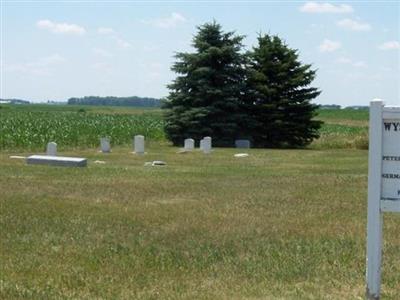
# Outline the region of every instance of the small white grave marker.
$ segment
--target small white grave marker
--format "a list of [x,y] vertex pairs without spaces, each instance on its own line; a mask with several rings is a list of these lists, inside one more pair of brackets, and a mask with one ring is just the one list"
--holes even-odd
[[234,154],[234,157],[240,158],[247,157],[250,155],[247,153],[237,153],[239,154]]
[[201,139],[200,142],[199,148],[202,152],[203,151],[204,145],[204,139]]
[[190,138],[186,139],[184,141],[184,150],[187,151],[192,151],[194,148],[194,140]]
[[145,152],[145,147],[144,136],[142,135],[136,135],[134,138],[134,152],[137,154],[144,154]]
[[106,153],[107,153],[111,152],[110,139],[111,138],[105,137],[104,137],[100,139],[101,151],[101,152]]
[[212,138],[210,137],[204,137],[203,140],[203,147],[202,149],[205,154],[207,154],[211,153],[212,145]]
[[46,154],[49,156],[56,156],[57,154],[57,144],[55,142],[51,142],[47,144]]
[[367,235],[367,264],[366,277],[367,283],[366,294],[368,300],[379,299],[380,295],[381,266],[382,244],[382,224],[383,220],[382,215],[383,212],[400,212],[400,107],[385,107],[382,101],[377,99],[370,103],[369,142],[369,160],[368,183],[368,212]]

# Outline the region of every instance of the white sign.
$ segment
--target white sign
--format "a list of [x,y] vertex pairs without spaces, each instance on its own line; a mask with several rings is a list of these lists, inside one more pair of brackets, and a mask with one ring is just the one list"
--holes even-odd
[[382,248],[382,212],[400,212],[400,107],[384,107],[382,100],[373,100],[370,105],[369,140],[369,159],[368,182],[368,212],[367,235],[367,269],[366,273],[367,287],[366,294],[368,299],[379,299],[380,295],[381,262]]
[[[381,211],[387,211],[400,212],[400,108],[384,108],[383,113],[383,138],[382,171]],[[398,118],[395,120],[396,113]],[[385,115],[389,116],[386,120]]]

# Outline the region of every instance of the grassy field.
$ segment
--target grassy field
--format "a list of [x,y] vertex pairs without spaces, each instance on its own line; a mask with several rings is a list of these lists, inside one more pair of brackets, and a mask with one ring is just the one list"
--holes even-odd
[[[149,140],[145,156],[133,155],[130,145],[114,147],[111,154],[101,154],[96,147],[64,149],[59,154],[88,157],[88,168],[65,168],[27,165],[23,160],[9,159],[9,155],[29,155],[31,150],[0,150],[0,242],[0,299],[363,299],[365,288],[365,252],[367,169],[367,151],[354,149],[320,149],[286,150],[250,149],[248,158],[234,158],[235,149],[216,149],[209,156],[198,152],[177,155],[177,149],[162,140]],[[398,235],[400,215],[386,214],[384,220],[384,247],[382,277],[382,299],[400,300],[400,242]],[[348,116],[323,111],[319,117],[328,124],[340,129],[343,138],[348,127],[366,128],[368,116],[363,112],[353,112]],[[145,167],[144,162],[163,159],[168,164],[164,167]],[[94,164],[100,159],[106,164]],[[122,113],[111,111],[108,115]]]
[[369,114],[368,110],[362,110],[342,109],[340,110],[320,110],[317,119],[323,121],[324,123],[320,131],[321,135],[319,139],[314,141],[309,148],[318,149],[368,149],[368,122]]

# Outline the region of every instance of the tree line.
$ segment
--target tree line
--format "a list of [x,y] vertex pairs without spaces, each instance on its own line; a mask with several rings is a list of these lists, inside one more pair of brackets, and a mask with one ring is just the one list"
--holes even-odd
[[80,98],[70,98],[67,103],[70,105],[93,105],[116,106],[123,106],[146,107],[161,107],[161,100],[154,98],[133,96],[131,97],[119,97],[109,96],[105,97],[93,96],[87,96]]
[[244,37],[233,32],[224,32],[220,24],[213,22],[199,26],[192,42],[194,53],[177,53],[175,62],[171,69],[178,75],[168,87],[170,91],[164,102],[166,136],[176,145],[181,145],[184,139],[190,137],[198,140],[205,136],[211,136],[215,146],[232,146],[235,139],[249,139],[254,147],[304,147],[319,137],[320,121],[314,120],[318,106],[310,102],[320,94],[318,88],[309,86],[317,75],[310,64],[303,64],[299,59],[298,50],[292,49],[279,37],[266,34],[259,34],[257,42],[259,43],[250,50],[246,50],[242,44]]

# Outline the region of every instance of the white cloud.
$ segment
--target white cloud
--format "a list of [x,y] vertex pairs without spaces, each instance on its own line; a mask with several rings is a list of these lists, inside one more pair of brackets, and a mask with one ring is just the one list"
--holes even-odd
[[337,59],[336,62],[339,63],[344,64],[348,64],[352,62],[351,59],[343,57],[341,57]]
[[348,19],[343,19],[337,22],[337,25],[342,28],[354,31],[367,31],[371,30],[371,25],[367,23],[363,23],[350,19],[346,18]]
[[51,74],[51,67],[64,63],[67,60],[59,54],[54,54],[49,56],[41,58],[35,61],[24,63],[19,63],[10,65],[6,67],[7,72],[8,71],[18,72],[27,74],[38,75],[42,76]]
[[354,61],[348,58],[344,57],[341,57],[337,59],[336,62],[342,64],[347,64],[357,68],[363,68],[367,67],[367,64],[363,61]]
[[352,64],[354,67],[363,68],[367,67],[367,64],[363,61],[357,61]]
[[98,34],[108,35],[109,34],[114,34],[115,32],[112,28],[104,27],[99,27],[97,30]]
[[399,50],[400,48],[400,42],[398,41],[396,41],[392,40],[394,41],[389,41],[384,43],[379,46],[379,49],[384,50]]
[[110,37],[114,40],[115,40],[119,48],[130,48],[132,45],[127,41],[119,37],[119,34],[111,28],[105,27],[99,27],[97,30],[98,34],[111,36]]
[[143,20],[142,23],[156,27],[165,29],[174,28],[183,23],[187,22],[187,19],[182,15],[178,13],[174,12],[169,16],[170,17],[147,20]]
[[118,46],[121,48],[130,48],[132,46],[129,42],[118,37],[114,37],[115,41],[116,41]]
[[328,39],[324,39],[324,40],[319,46],[320,53],[321,52],[332,52],[337,50],[341,48],[341,43],[337,41],[333,41]]
[[97,62],[93,64],[92,63],[92,68],[97,69],[95,70],[106,71],[110,71],[112,66],[110,66],[112,65],[106,62]]
[[85,28],[75,24],[61,23],[56,23],[49,20],[39,20],[36,24],[37,27],[41,29],[48,30],[51,32],[59,34],[65,34],[82,35],[86,33],[86,32]]
[[54,54],[40,59],[38,62],[38,64],[43,66],[47,66],[51,65],[65,62],[66,60],[65,58],[58,54]]
[[351,13],[353,12],[353,8],[349,5],[344,4],[340,4],[336,5],[328,3],[323,3],[311,1],[309,1],[304,4],[304,5],[300,7],[300,11],[302,12],[309,13]]
[[94,54],[99,56],[106,57],[112,57],[113,55],[109,52],[103,49],[98,48],[94,48],[93,51]]
[[158,45],[145,45],[143,46],[142,46],[144,51],[148,52],[152,52],[156,51],[160,49],[160,46]]

